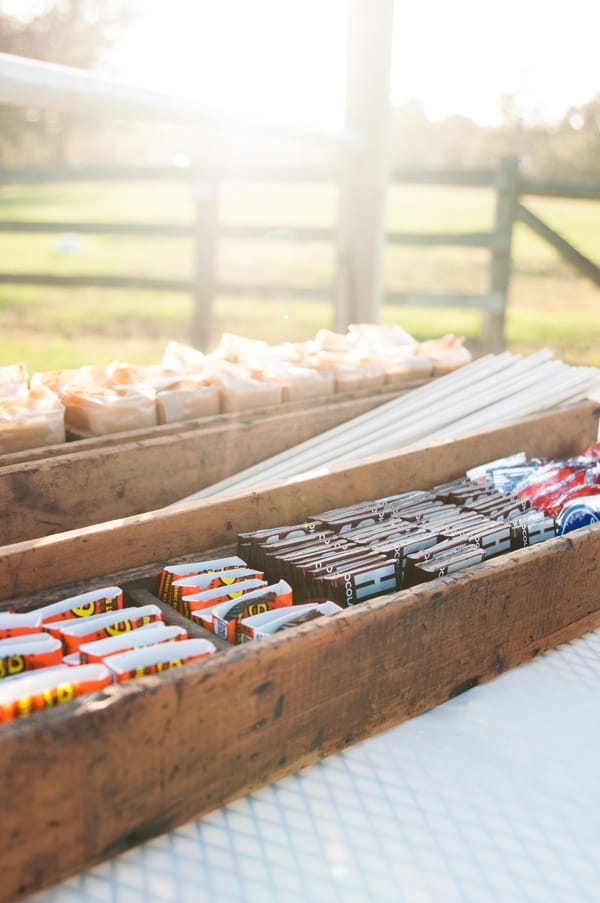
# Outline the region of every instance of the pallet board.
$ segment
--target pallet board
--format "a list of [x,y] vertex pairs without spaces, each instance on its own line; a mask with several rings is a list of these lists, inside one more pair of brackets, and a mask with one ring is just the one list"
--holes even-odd
[[341,395],[336,399],[280,405],[242,415],[223,415],[190,422],[104,436],[59,446],[0,456],[0,504],[3,510],[11,510],[11,517],[0,520],[0,545],[54,534],[154,509],[171,503],[399,396],[400,390],[393,391],[366,391]]
[[[0,855],[0,900],[13,900],[56,881],[437,704],[553,646],[599,625],[600,529],[593,527],[489,561],[462,573],[357,605],[339,614],[257,642],[219,652],[213,658],[108,689],[75,702],[0,728],[0,765],[5,779],[0,788],[4,841]],[[0,549],[3,607],[25,608],[70,594],[73,589],[117,580],[132,600],[147,601],[156,589],[161,564],[234,542],[236,532],[300,519],[334,505],[430,485],[458,476],[471,466],[523,448],[529,455],[565,456],[579,451],[596,439],[598,413],[592,404],[577,407],[416,452],[381,456],[342,471],[217,502],[200,502],[180,511],[149,514]]]
[[410,390],[434,382],[433,378],[408,380],[375,388],[359,389],[349,392],[331,394],[317,398],[277,404],[235,413],[224,413],[212,416],[164,424],[146,428],[99,435],[74,437],[64,443],[27,449],[0,454],[0,464],[7,465],[43,460],[78,450],[90,450],[131,441],[139,441],[194,430],[203,424],[224,425],[259,417],[290,413],[300,413],[307,410],[338,403],[356,402],[358,413],[390,400]]

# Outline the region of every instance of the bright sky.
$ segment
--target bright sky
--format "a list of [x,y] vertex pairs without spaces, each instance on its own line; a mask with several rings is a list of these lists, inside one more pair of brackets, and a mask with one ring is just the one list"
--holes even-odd
[[[193,97],[207,105],[301,123],[331,127],[341,126],[343,103],[346,0],[142,0],[143,16],[117,53],[118,74],[129,81]],[[516,93],[531,116],[558,117],[567,106],[583,103],[600,91],[600,55],[597,48],[600,29],[600,0],[420,0],[396,0],[391,96],[394,103],[418,96],[433,119],[460,112],[486,124],[498,120],[499,99],[503,93]],[[371,0],[374,11],[379,0]]]

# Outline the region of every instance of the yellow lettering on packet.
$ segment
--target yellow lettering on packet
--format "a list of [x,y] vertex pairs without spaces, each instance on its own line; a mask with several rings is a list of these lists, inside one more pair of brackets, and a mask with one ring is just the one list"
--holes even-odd
[[32,710],[32,699],[29,695],[18,700],[17,705],[18,716],[25,716],[30,714]]
[[183,664],[182,660],[176,659],[168,662],[157,663],[156,668],[157,672],[160,673],[165,670],[167,670],[173,667],[181,666]]
[[93,601],[79,607],[75,607],[71,610],[75,617],[86,617],[94,615],[96,612],[96,603]]
[[11,675],[16,674],[22,672],[25,668],[25,661],[22,655],[14,655],[8,657],[8,673]]
[[69,701],[73,699],[75,695],[74,685],[70,683],[64,683],[59,685],[56,689],[56,700],[57,704],[61,704]]
[[[130,620],[124,620],[105,628],[106,632],[108,636],[116,636],[132,631],[132,625]],[[149,621],[144,620],[145,623],[149,623]]]
[[0,679],[22,672],[25,668],[25,661],[22,655],[12,655],[0,659]]
[[72,608],[71,611],[75,617],[87,617],[103,613],[111,613],[114,609],[114,598],[105,597],[104,598],[93,600],[81,606]]

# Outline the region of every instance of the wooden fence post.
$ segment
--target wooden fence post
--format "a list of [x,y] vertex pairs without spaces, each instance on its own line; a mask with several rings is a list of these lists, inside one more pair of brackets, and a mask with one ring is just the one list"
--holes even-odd
[[345,329],[349,322],[377,321],[382,298],[382,261],[385,238],[384,219],[388,171],[389,82],[390,78],[393,12],[393,0],[348,0],[348,21],[345,128],[356,133],[362,143],[360,149],[345,151],[339,185],[338,248],[334,322],[337,329]]
[[505,346],[505,320],[511,272],[511,253],[513,225],[516,218],[519,193],[519,162],[517,158],[509,158],[501,161],[497,175],[497,202],[494,234],[495,240],[491,263],[490,278],[490,293],[496,300],[496,307],[484,313],[482,318],[481,341],[481,352],[501,352]]
[[203,351],[207,350],[211,338],[213,307],[216,285],[217,247],[218,233],[218,180],[214,174],[209,174],[205,179],[194,182],[192,189],[196,215],[195,232],[194,289],[194,304],[190,332],[190,339],[192,344]]

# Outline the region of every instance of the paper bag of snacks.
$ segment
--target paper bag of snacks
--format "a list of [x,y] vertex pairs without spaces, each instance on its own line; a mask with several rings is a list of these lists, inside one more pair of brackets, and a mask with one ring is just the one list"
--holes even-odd
[[0,397],[0,453],[14,452],[26,449],[65,442],[64,407],[58,397],[44,387],[30,390],[22,389],[12,396]]

